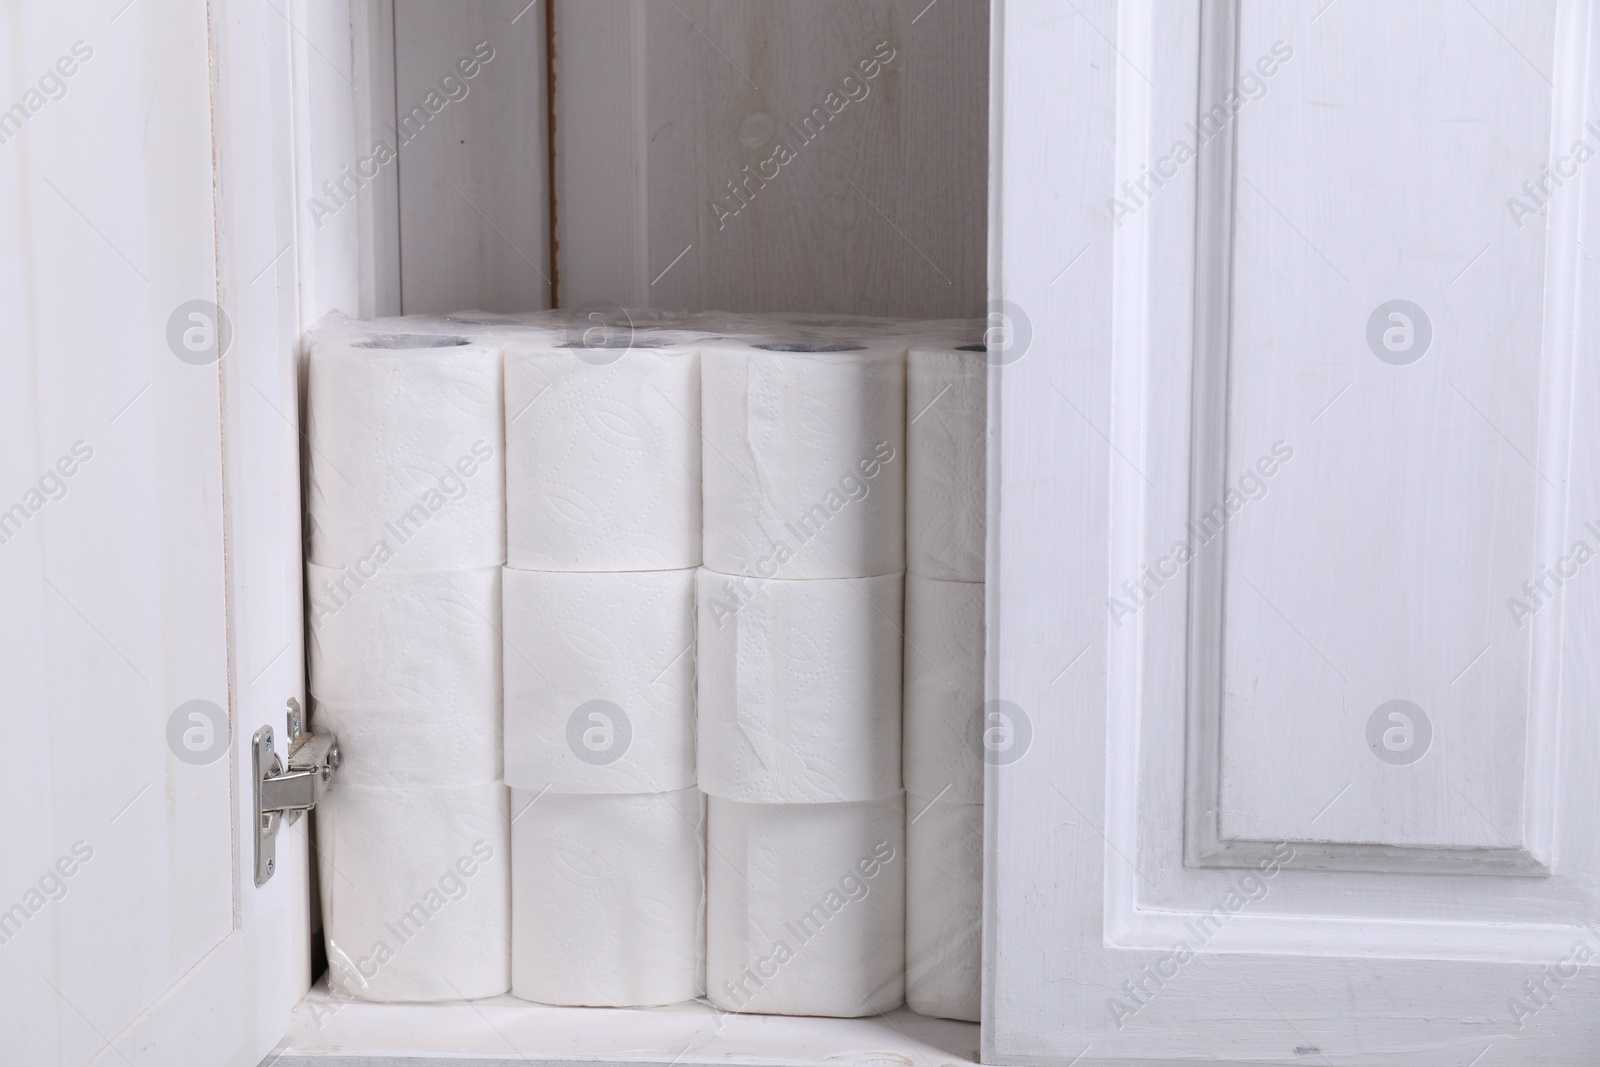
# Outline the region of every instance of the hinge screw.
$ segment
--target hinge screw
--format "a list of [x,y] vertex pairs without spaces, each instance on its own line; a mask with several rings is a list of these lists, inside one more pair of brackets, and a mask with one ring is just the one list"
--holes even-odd
[[268,857],[266,867],[267,872],[270,876],[274,871],[275,865],[275,859],[272,857]]

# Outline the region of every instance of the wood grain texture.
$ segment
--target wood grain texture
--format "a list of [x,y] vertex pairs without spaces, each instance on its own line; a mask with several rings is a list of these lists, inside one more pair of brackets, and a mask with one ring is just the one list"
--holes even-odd
[[592,301],[609,301],[623,307],[649,307],[647,172],[649,129],[646,119],[645,44],[647,0],[547,0],[553,4],[555,98],[552,146],[557,213],[554,221],[557,298],[562,306],[575,308]]
[[[400,285],[404,313],[443,312],[468,308],[509,311],[547,308],[551,300],[545,19],[542,7],[524,0],[473,0],[445,5],[426,0],[395,0],[395,110],[399,142],[399,215]],[[458,63],[486,58],[473,77],[464,77]]]
[[[557,166],[567,187],[593,174],[610,192],[576,203],[569,192],[558,214],[561,276],[575,280],[562,304],[602,298],[625,304],[639,293],[650,306],[803,311],[939,317],[982,314],[985,284],[987,9],[979,0],[855,3],[844,0],[781,0],[755,5],[726,0],[639,0],[601,4],[559,0],[557,8]],[[624,258],[613,243],[591,248],[584,235],[611,233],[630,213],[644,228],[642,243]],[[604,51],[619,56],[603,87],[577,63]],[[610,131],[634,128],[641,114],[647,139],[642,146]],[[629,63],[619,18],[637,35]],[[603,272],[590,264],[594,256],[613,264]]]

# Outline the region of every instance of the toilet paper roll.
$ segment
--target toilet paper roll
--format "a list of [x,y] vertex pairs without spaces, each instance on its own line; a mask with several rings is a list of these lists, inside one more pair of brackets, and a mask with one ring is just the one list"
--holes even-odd
[[504,572],[504,669],[506,778],[509,784],[535,790],[548,787],[559,793],[661,793],[695,784],[694,699],[694,570],[598,573],[529,571],[507,568]]
[[660,794],[577,796],[513,791],[512,866],[512,994],[551,1005],[630,1006],[676,1003],[704,994],[703,798],[695,789]]
[[982,804],[956,804],[907,793],[907,808],[910,819],[906,832],[906,997],[908,1006],[921,1014],[975,1022],[980,1019],[983,808]]
[[339,778],[354,787],[398,789],[441,786],[502,778],[503,761],[498,700],[492,705],[450,705],[426,708],[351,708],[314,701],[311,719],[314,730],[336,734],[340,753]]
[[390,573],[469,569],[504,564],[504,493],[501,358],[498,346],[466,344],[460,336],[385,334],[364,337],[329,337],[312,348],[308,385],[310,561],[324,566],[369,569],[378,559]]
[[693,346],[667,344],[658,337],[630,334],[627,349],[557,347],[557,340],[511,346],[506,363],[508,561],[512,567],[542,570],[652,570],[695,567],[701,560],[701,475],[699,355]]
[[500,567],[436,573],[392,573],[374,568],[365,579],[355,568],[337,569],[307,564],[311,654],[311,691],[321,702],[348,707],[373,709],[471,707],[498,715],[500,703]]
[[506,788],[493,782],[447,787],[394,789],[360,788],[338,779],[316,808],[322,914],[329,966],[329,986],[337,996],[376,1001],[461,1000],[497,995],[509,989],[510,869]]
[[902,1004],[904,989],[905,866],[903,853],[904,799],[900,794],[862,804],[747,805],[709,797],[707,996],[715,1006],[730,1011],[851,1017],[882,1013]]
[[984,579],[986,496],[986,358],[982,344],[965,345],[912,345],[908,357],[906,489],[907,571],[944,580],[976,582]]
[[377,574],[364,580],[355,573],[311,565],[307,567],[310,598],[310,683],[315,727],[338,735],[341,753],[340,780],[362,786],[442,785],[499,778],[502,769],[500,659],[500,568],[430,574]]
[[702,568],[698,584],[699,781],[707,794],[748,803],[809,803],[865,800],[896,793],[900,788],[901,615],[902,575],[895,574],[859,579],[794,581],[735,578]]
[[982,803],[984,772],[982,741],[984,657],[984,584],[946,581],[906,575],[904,678],[904,779],[907,790],[927,797],[940,796],[948,803]]
[[904,567],[905,403],[904,347],[889,341],[854,343],[812,339],[792,343],[780,341],[709,343],[702,350],[702,411],[706,566],[724,573],[790,579],[857,577],[899,572]]

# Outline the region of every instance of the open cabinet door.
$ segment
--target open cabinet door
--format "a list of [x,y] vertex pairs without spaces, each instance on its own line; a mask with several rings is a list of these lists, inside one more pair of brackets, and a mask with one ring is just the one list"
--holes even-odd
[[990,771],[985,1054],[989,1062],[1050,1064],[1263,1063],[1435,1067],[1593,1064],[1600,1027],[1600,777],[1594,773],[1600,693],[1600,506],[1596,155],[1600,148],[1596,5],[1590,0],[1303,0],[1085,0],[1063,5],[1000,0],[997,21],[997,290],[1032,320],[1031,347],[995,373],[989,695],[1011,747]]
[[276,1042],[308,980],[306,820],[279,835],[277,875],[260,889],[254,885],[250,735],[272,724],[282,753],[286,700],[302,695],[293,279],[285,161],[272,148],[288,138],[269,110],[273,84],[286,85],[289,27],[271,4],[109,1],[84,5],[7,4],[0,8],[0,83],[8,109],[0,117],[0,510],[0,650],[7,771],[0,778],[0,1061],[9,1064],[255,1065]]

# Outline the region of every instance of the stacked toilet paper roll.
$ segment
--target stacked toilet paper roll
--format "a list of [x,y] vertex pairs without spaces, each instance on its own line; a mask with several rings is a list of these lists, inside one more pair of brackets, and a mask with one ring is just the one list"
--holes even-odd
[[984,579],[986,424],[986,359],[981,344],[913,344],[908,356],[907,441],[907,571],[927,577],[947,581],[980,582]]
[[506,778],[517,786],[565,793],[664,793],[694,786],[694,570],[623,572],[548,572],[507,568],[504,573],[504,670]]
[[905,350],[891,342],[801,339],[711,344],[703,351],[705,566],[725,574],[784,579],[855,578],[893,573],[904,569],[905,403]]
[[707,997],[714,1005],[729,1011],[856,1017],[890,1011],[904,1001],[903,935],[905,912],[904,794],[897,791],[878,799],[848,803],[744,804],[708,795],[711,847],[708,864]]
[[979,721],[983,700],[983,583],[953,582],[907,574],[906,579],[904,686],[904,779],[908,792],[953,803],[980,804],[983,798],[983,767]]
[[949,337],[913,344],[908,355],[907,510],[907,561],[904,671],[904,771],[911,821],[907,833],[907,1003],[922,1014],[978,1021],[981,963],[984,588],[986,361],[983,347]]
[[900,632],[903,575],[800,581],[734,578],[702,568],[699,579],[700,782],[707,794],[744,803],[824,803],[873,799],[895,794],[901,788],[900,757],[901,711]]
[[657,337],[637,336],[629,349],[513,345],[507,357],[506,386],[508,497],[508,563],[519,569],[577,571],[664,570],[696,567],[701,558],[699,412],[699,359],[694,347],[665,343]]
[[981,803],[949,803],[907,790],[908,821],[906,836],[907,876],[906,986],[908,1006],[922,1014],[971,1021],[980,1019],[982,940],[982,873],[983,807]]
[[318,328],[308,389],[311,666],[316,726],[338,732],[345,763],[317,814],[331,981],[345,994],[387,1001],[514,994],[543,1002],[593,1006],[665,1004],[704,993],[725,1010],[860,1016],[908,1003],[926,1014],[975,1020],[981,947],[984,360],[950,324],[906,325],[811,316],[622,315],[575,331],[569,315],[464,313]]
[[493,781],[500,777],[500,643],[497,628],[501,594],[498,567],[449,572],[380,573],[364,580],[354,570],[307,564],[312,620],[310,635],[311,688],[317,699],[316,725],[338,734],[342,760],[337,779],[341,786],[403,788],[409,784],[430,785]]
[[513,958],[514,992],[518,997],[548,1003],[595,1006],[667,1004],[697,998],[704,990],[703,796],[696,788],[659,793],[570,795],[513,790]]
[[473,999],[504,993],[508,985],[510,859],[507,838],[506,790],[498,784],[373,786],[336,782],[316,809],[322,911],[331,989],[337,997],[406,1002]]
[[616,330],[607,329],[512,343],[506,361],[507,512],[509,564],[504,571],[503,637],[506,779],[518,795],[513,827],[512,992],[522,998],[555,1004],[624,1006],[667,1003],[697,997],[704,989],[704,822],[694,763],[694,575],[701,558],[699,350],[665,331]]
[[499,565],[505,560],[500,351],[495,346],[470,344],[455,336],[376,334],[322,341],[313,346],[308,384],[310,556],[320,565],[409,572],[449,571]]
[[705,566],[699,575],[699,776],[707,797],[709,839],[707,997],[723,1010],[854,1017],[889,1010],[904,1001],[904,797],[900,774],[900,636],[904,564],[904,346],[881,340],[854,341],[818,328],[820,336],[707,344],[702,355]]
[[500,350],[450,334],[342,330],[320,337],[312,349],[308,387],[310,557],[307,579],[314,726],[339,734],[342,767],[316,813],[321,855],[320,880],[331,984],[347,996],[398,1001],[489,996],[509,985],[509,841],[500,753],[499,570],[504,558]]

